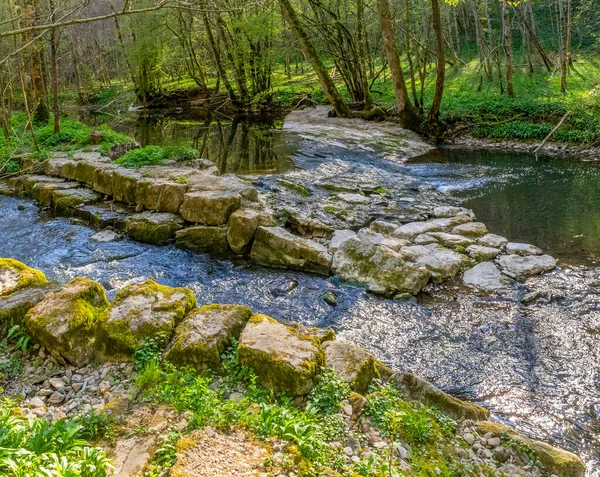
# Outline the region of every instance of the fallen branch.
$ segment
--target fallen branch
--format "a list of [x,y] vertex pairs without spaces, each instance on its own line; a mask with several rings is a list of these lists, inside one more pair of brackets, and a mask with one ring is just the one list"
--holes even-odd
[[565,121],[569,115],[571,111],[567,111],[567,112],[560,121],[545,138],[542,142],[533,152],[535,154],[544,146],[547,141],[560,127]]

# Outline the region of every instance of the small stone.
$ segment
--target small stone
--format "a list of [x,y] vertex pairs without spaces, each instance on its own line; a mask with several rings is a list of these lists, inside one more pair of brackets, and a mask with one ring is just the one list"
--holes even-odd
[[65,385],[65,383],[62,379],[58,378],[50,378],[49,381],[50,385],[56,390],[60,390],[64,389]]
[[72,384],[72,387],[75,392],[79,392],[83,387],[83,383],[79,382],[76,382]]
[[45,404],[43,400],[38,397],[34,397],[29,400],[29,405],[35,408],[39,408],[45,406]]
[[457,226],[452,229],[452,234],[460,235],[471,238],[476,238],[484,236],[488,233],[487,227],[483,223],[477,222],[472,222],[463,224]]
[[338,300],[337,295],[334,291],[329,290],[324,293],[321,298],[322,298],[324,302],[331,306],[335,306],[338,304]]
[[48,401],[48,404],[52,405],[56,405],[60,404],[64,401],[65,397],[64,395],[59,393],[60,392],[54,392],[50,397]]
[[508,239],[504,237],[494,234],[487,234],[477,240],[478,244],[486,247],[497,248],[502,248],[508,243]]
[[475,438],[473,434],[469,433],[466,433],[463,435],[463,439],[468,443],[466,444],[473,445],[475,442]]
[[491,447],[497,447],[501,445],[501,439],[498,437],[494,437],[487,439],[487,445]]
[[351,447],[347,446],[343,448],[343,453],[349,457],[350,457],[355,454],[354,453]]
[[347,404],[343,406],[343,410],[344,414],[345,414],[350,417],[352,416],[353,412],[352,406],[349,404]]
[[120,238],[118,234],[111,230],[104,230],[95,234],[90,237],[90,241],[98,243],[105,243],[115,241]]

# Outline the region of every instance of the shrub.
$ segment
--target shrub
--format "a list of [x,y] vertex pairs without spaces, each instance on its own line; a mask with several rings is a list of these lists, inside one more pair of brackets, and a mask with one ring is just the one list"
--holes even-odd
[[169,147],[163,148],[159,146],[150,145],[143,148],[134,149],[129,151],[115,162],[128,168],[137,168],[145,166],[159,165],[166,160],[174,160],[181,161],[190,160],[198,157],[198,153],[195,149],[184,147]]

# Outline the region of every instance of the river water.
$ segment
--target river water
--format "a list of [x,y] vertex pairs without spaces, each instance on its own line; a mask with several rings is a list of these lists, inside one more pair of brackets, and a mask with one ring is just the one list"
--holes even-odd
[[[315,190],[308,199],[282,194],[275,204],[309,209],[325,199],[314,184],[333,183],[347,188],[380,186],[400,195],[409,203],[423,190],[436,199],[447,193],[449,201],[464,201],[493,232],[538,244],[560,259],[563,268],[496,296],[477,296],[452,283],[428,288],[415,305],[374,297],[362,289],[341,284],[336,278],[325,279],[300,273],[265,269],[240,262],[222,261],[169,247],[157,247],[124,240],[99,245],[88,241],[94,230],[39,210],[34,203],[9,197],[0,198],[0,256],[9,256],[41,269],[52,279],[63,283],[83,274],[103,283],[112,298],[118,289],[135,279],[151,278],[167,285],[191,287],[201,303],[240,303],[277,318],[334,329],[339,337],[358,343],[395,368],[414,371],[455,395],[488,406],[493,418],[508,423],[532,435],[580,453],[589,467],[588,476],[600,476],[600,269],[594,268],[599,246],[600,209],[597,165],[491,152],[436,150],[408,162],[384,160],[378,150],[355,151],[336,145],[325,145],[271,128],[281,124],[275,121],[239,122],[202,120],[171,120],[161,116],[153,122],[146,119],[115,125],[149,143],[188,144],[207,136],[205,153],[223,170],[251,174],[257,187],[268,194],[282,176]],[[338,306],[326,305],[321,296],[330,289],[338,295]],[[530,291],[539,291],[539,298],[527,306],[519,300]]]

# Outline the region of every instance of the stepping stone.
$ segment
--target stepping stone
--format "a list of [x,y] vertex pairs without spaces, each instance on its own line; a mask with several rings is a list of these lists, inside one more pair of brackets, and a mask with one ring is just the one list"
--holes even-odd
[[495,265],[491,262],[487,261],[478,264],[474,267],[466,271],[463,276],[463,283],[467,286],[471,288],[487,291],[493,291],[507,287],[515,283],[513,279],[501,273]]
[[555,259],[548,255],[527,256],[513,255],[505,255],[500,257],[496,260],[499,265],[509,273],[516,277],[538,274],[554,269],[557,263]]
[[524,243],[516,243],[510,242],[506,244],[506,253],[510,255],[510,254],[514,254],[523,256],[540,255],[543,253],[541,249],[533,245]]

